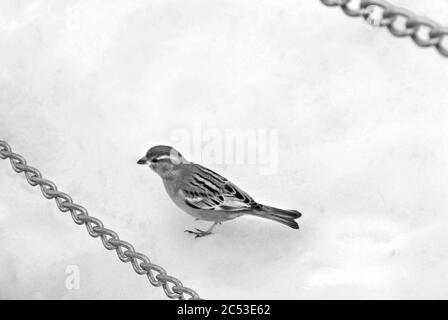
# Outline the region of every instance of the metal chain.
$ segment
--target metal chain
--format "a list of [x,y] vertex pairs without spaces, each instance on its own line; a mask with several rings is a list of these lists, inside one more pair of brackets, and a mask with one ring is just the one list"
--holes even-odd
[[43,178],[39,170],[33,167],[29,166],[23,156],[12,152],[8,143],[4,141],[0,140],[0,159],[9,159],[13,170],[18,173],[24,172],[28,183],[32,186],[40,186],[43,196],[48,199],[55,199],[57,205],[60,211],[65,212],[69,211],[74,222],[79,225],[85,225],[89,234],[94,238],[100,237],[105,248],[109,250],[115,250],[120,260],[126,263],[131,262],[132,266],[137,274],[142,275],[146,275],[150,283],[156,287],[162,287],[165,293],[169,298],[174,299],[185,300],[186,296],[189,296],[189,300],[199,300],[200,298],[198,294],[190,288],[184,287],[181,281],[171,276],[161,267],[155,264],[151,263],[150,259],[145,255],[136,251],[133,246],[129,243],[120,239],[117,233],[104,227],[102,221],[95,217],[89,216],[87,209],[73,202],[72,198],[67,194],[58,190],[55,184],[51,181]]
[[[337,6],[341,8],[344,13],[351,17],[362,17],[371,24],[383,27],[387,27],[391,34],[397,37],[402,37],[409,36],[419,47],[434,47],[443,57],[448,57],[448,28],[442,26],[436,22],[430,19],[416,15],[408,10],[394,6],[386,1],[382,0],[319,0],[325,5],[331,7]],[[444,46],[443,41],[447,40]],[[376,18],[373,17],[375,14]]]

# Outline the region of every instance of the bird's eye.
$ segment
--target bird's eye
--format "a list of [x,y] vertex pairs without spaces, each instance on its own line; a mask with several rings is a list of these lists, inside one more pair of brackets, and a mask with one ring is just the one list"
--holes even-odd
[[154,158],[150,160],[152,161],[150,162],[155,163],[159,162],[160,161],[156,158]]

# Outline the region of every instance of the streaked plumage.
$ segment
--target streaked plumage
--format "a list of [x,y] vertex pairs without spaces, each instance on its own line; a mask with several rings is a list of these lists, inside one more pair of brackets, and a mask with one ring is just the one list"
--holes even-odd
[[193,231],[186,230],[186,232],[192,233],[199,237],[210,234],[215,225],[224,221],[233,219],[242,215],[247,214],[269,219],[279,222],[293,228],[297,229],[298,225],[294,220],[302,215],[296,210],[284,210],[258,204],[251,196],[231,182],[217,173],[200,165],[188,161],[174,148],[167,146],[157,146],[150,149],[137,163],[142,164],[148,164],[157,173],[161,176],[168,194],[177,206],[197,219],[214,222],[212,226],[208,231],[199,230]]

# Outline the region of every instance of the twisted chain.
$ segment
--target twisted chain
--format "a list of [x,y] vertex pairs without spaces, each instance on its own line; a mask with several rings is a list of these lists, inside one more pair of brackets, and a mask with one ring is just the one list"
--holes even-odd
[[448,57],[448,28],[440,25],[436,22],[427,18],[418,16],[408,10],[398,7],[392,5],[386,1],[380,0],[319,0],[325,5],[330,7],[339,6],[349,17],[362,17],[371,24],[382,27],[386,27],[394,36],[399,37],[409,36],[419,47],[434,47],[443,57]]
[[58,190],[55,184],[51,181],[43,178],[39,170],[33,167],[27,165],[26,160],[21,155],[12,152],[8,143],[4,141],[0,140],[0,159],[9,159],[13,170],[18,173],[24,172],[28,183],[32,186],[39,186],[44,197],[48,199],[55,199],[57,205],[60,211],[65,212],[70,212],[72,218],[77,225],[85,225],[90,236],[95,238],[100,237],[105,248],[109,250],[115,250],[120,260],[125,263],[131,262],[133,268],[138,275],[146,275],[150,283],[156,287],[162,287],[164,291],[169,298],[183,300],[188,296],[190,300],[195,300],[200,299],[199,295],[191,289],[186,287],[177,279],[171,276],[161,267],[155,264],[151,263],[150,259],[145,255],[136,251],[133,246],[129,243],[120,239],[117,233],[104,227],[102,221],[97,218],[90,216],[85,208],[73,202],[72,198],[67,194]]

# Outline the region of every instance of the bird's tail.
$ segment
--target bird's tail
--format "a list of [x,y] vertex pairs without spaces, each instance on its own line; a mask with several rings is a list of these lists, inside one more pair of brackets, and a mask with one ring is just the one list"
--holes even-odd
[[260,205],[256,209],[251,211],[250,214],[263,218],[269,219],[283,224],[295,229],[299,229],[299,225],[293,220],[300,218],[302,214],[295,210],[285,210],[272,207],[264,205]]

